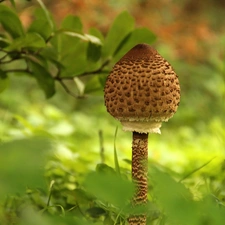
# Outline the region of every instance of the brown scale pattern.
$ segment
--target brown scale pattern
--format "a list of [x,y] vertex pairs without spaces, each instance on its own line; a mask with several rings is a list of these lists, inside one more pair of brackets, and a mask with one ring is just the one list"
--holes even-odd
[[[135,195],[133,198],[132,203],[135,205],[133,206],[142,204],[147,203],[148,182],[147,178],[148,168],[147,163],[148,165],[148,134],[141,134],[137,132],[133,132],[132,154],[132,176],[133,180],[136,185],[136,190]],[[128,219],[129,224],[132,225],[145,225],[146,223],[146,215],[131,215]]]
[[128,219],[129,224],[132,225],[146,225],[146,222],[147,220],[145,215],[135,215],[137,216],[133,216]]
[[120,120],[135,120],[152,121],[162,121],[170,119],[176,111],[180,101],[180,88],[178,78],[172,67],[164,58],[159,55],[157,51],[148,45],[144,44],[139,44],[132,49],[116,63],[111,72],[107,78],[104,91],[105,93],[105,104],[108,112],[114,117]]
[[147,201],[147,192],[146,194],[147,188],[147,176],[148,150],[148,134],[141,134],[137,132],[133,132],[132,154],[132,176],[134,181],[135,181],[137,189],[136,195],[134,199],[134,202],[138,204],[138,203],[142,203]]
[[[153,120],[157,123],[163,121],[167,121],[176,111],[180,101],[180,88],[178,78],[169,63],[164,58],[159,55],[157,51],[148,45],[144,44],[139,44],[132,49],[119,60],[114,66],[112,71],[107,78],[104,91],[105,103],[108,112],[114,117],[118,119],[123,123],[125,121],[150,121],[148,124],[154,124]],[[131,203],[135,206],[147,203],[147,193],[148,189],[147,174],[148,169],[147,165],[148,159],[148,133],[143,130],[143,127],[139,131],[136,126],[135,129],[132,129],[133,133],[132,154],[132,176],[133,180],[136,185],[136,191]],[[130,215],[128,221],[130,225],[146,225],[146,214],[141,215]],[[148,132],[152,132],[151,128]],[[141,122],[141,127],[144,124]]]

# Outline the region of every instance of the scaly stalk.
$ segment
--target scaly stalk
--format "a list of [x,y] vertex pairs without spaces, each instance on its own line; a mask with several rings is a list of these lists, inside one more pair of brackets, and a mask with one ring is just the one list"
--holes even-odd
[[[132,154],[132,179],[136,186],[136,189],[135,194],[131,203],[135,206],[133,207],[147,203],[148,184],[147,180],[148,166],[148,133],[143,133],[133,132]],[[145,213],[140,215],[131,215],[128,219],[129,224],[132,225],[146,225],[146,217]]]

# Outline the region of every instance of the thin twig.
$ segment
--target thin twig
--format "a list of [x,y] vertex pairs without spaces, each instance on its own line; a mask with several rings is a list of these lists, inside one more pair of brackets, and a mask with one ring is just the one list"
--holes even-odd
[[[59,82],[65,91],[70,95],[75,98],[83,98],[86,96],[82,96],[78,95],[71,91],[63,81],[64,80],[74,80],[75,77],[82,77],[90,75],[98,74],[102,73],[106,73],[109,71],[104,71],[103,68],[109,64],[110,60],[106,60],[97,70],[86,72],[80,74],[75,76],[67,77],[61,77],[60,75],[61,71],[59,67],[58,70],[58,71],[56,76],[52,76],[54,80]],[[4,71],[7,73],[16,72],[20,72],[32,74],[32,71],[29,70],[29,68],[25,69],[11,69]],[[5,57],[4,55],[0,61],[1,65],[2,64],[6,64],[11,62],[15,60],[20,58],[21,56],[20,54],[20,57],[12,58],[6,61],[1,61],[1,60],[5,59],[7,55]],[[46,43],[52,38],[52,34],[46,41]],[[30,55],[26,52],[23,54],[30,56],[32,55],[30,53]],[[10,52],[6,52],[5,50],[0,49],[2,51],[8,54]],[[36,52],[34,55],[38,54],[40,52]],[[25,59],[26,61],[26,58]],[[28,66],[28,63],[27,64]]]
[[[54,34],[52,34],[45,40],[46,46],[48,44],[50,40],[54,37]],[[40,48],[35,52],[32,54],[37,55],[45,48]]]
[[71,76],[68,77],[64,76],[66,77],[61,77],[58,75],[54,78],[57,80],[73,80],[74,78],[75,77],[83,77],[91,75],[99,74],[103,74],[108,73],[110,72],[102,69],[110,62],[108,61],[106,61],[106,62],[102,64],[102,65],[99,69],[92,71],[82,73],[75,76]]
[[55,79],[58,81],[59,81],[59,82],[66,92],[68,94],[75,98],[79,98],[80,96],[77,95],[71,91],[70,90],[67,86],[63,81],[64,80],[59,79]]
[[64,80],[74,80],[75,77],[82,77],[86,76],[91,75],[102,73],[105,73],[105,71],[103,71],[103,68],[107,65],[108,65],[110,61],[108,60],[104,62],[99,69],[93,71],[87,72],[82,73],[78,75],[69,77],[61,77],[60,74],[60,68],[58,68],[58,70],[57,74],[53,79],[59,82],[66,92],[67,93],[73,97],[76,98],[84,98],[85,96],[81,95],[83,96],[78,95],[71,91],[70,90],[67,86],[63,81]]

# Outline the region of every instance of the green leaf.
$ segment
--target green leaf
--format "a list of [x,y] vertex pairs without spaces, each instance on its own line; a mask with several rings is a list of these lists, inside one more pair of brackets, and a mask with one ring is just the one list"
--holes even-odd
[[[86,34],[82,34],[78,32],[74,32],[69,30],[61,30],[57,32],[55,37],[51,41],[57,50],[57,55],[58,61],[60,61],[63,67],[61,71],[61,76],[73,76],[78,75],[86,71],[94,70],[99,66],[96,62],[100,56],[100,50],[101,40],[97,37],[90,35]],[[89,60],[88,62],[87,57]]]
[[75,83],[77,88],[78,94],[79,96],[83,96],[84,94],[85,84],[84,83],[80,78],[76,77],[75,76],[74,81]]
[[161,206],[164,210],[166,214],[173,222],[174,224],[175,220],[178,224],[182,222],[180,221],[186,221],[188,225],[189,224],[195,224],[196,220],[197,212],[198,212],[197,205],[192,199],[193,198],[191,192],[182,184],[177,182],[171,177],[168,174],[164,173],[153,167],[150,169],[151,173],[151,178],[153,182],[154,186],[154,193],[157,199],[157,204]]
[[87,50],[87,43],[83,42],[82,42],[74,37],[66,37],[64,36],[61,43],[61,47],[60,58],[61,58],[60,62],[62,63],[63,67],[61,71],[61,76],[74,76],[78,75],[82,73],[86,70],[87,66],[86,52]]
[[22,25],[19,18],[15,12],[6,6],[4,5],[0,5],[0,24],[2,24],[3,28],[14,38],[16,38],[24,35],[24,31]]
[[115,225],[114,220],[112,219],[110,214],[107,214],[105,217],[104,222],[103,220],[103,225]]
[[92,28],[91,30],[90,28],[89,34],[85,34],[87,35],[85,36],[89,38],[89,42],[87,52],[87,59],[91,62],[93,63],[93,68],[95,64],[96,69],[98,66],[96,62],[100,59],[102,51],[102,45],[104,41],[104,38],[100,31],[97,29]]
[[120,46],[118,46],[117,50],[116,50],[114,59],[116,63],[126,52],[127,52],[136,45],[142,43],[150,44],[151,45],[156,39],[156,37],[149,29],[145,28],[137,28],[122,42],[121,42]]
[[45,13],[42,8],[41,9],[37,9],[34,14],[35,15],[35,19],[31,24],[31,25],[28,30],[28,32],[33,32],[37,33],[41,36],[46,40],[48,39],[53,32],[54,31],[52,26],[49,22],[47,18]]
[[45,6],[42,0],[37,0],[37,1],[40,5],[48,22],[50,27],[51,27],[52,30],[54,30],[54,23],[52,17],[50,13]]
[[13,40],[12,44],[7,47],[6,50],[10,51],[15,50],[21,50],[22,48],[33,49],[44,48],[46,45],[45,41],[39,34],[35,33],[27,33],[25,36],[21,37],[18,38]]
[[9,39],[5,36],[2,34],[0,34],[0,47],[2,48],[6,48],[9,44]]
[[87,34],[82,34],[78,32],[74,32],[69,30],[61,30],[57,32],[58,34],[61,33],[66,35],[69,36],[76,38],[78,38],[82,40],[87,42],[91,42],[98,45],[102,45],[101,41],[97,37]]
[[113,23],[106,37],[105,42],[103,49],[103,57],[109,57],[113,56],[116,50],[125,37],[131,33],[134,28],[134,20],[132,16],[127,12],[125,11],[118,16]]
[[101,30],[100,32],[99,30],[95,28],[91,28],[89,31],[89,34],[98,38],[101,42],[102,44],[104,41],[104,37],[102,33],[101,34]]
[[98,93],[100,90],[101,95],[102,93],[102,86],[100,82],[100,78],[101,76],[94,75],[96,76],[92,76],[90,79],[90,80],[87,81],[86,84],[84,92],[86,94],[92,93],[93,95],[93,91],[94,92]]
[[86,211],[90,217],[91,216],[93,218],[99,218],[101,216],[106,214],[106,212],[103,208],[97,207],[93,207],[86,210]]
[[46,98],[49,98],[53,96],[55,92],[55,85],[54,80],[51,75],[46,68],[41,65],[38,63],[33,61],[29,61],[29,64],[32,71],[33,76],[35,77],[39,85],[43,90],[45,93]]
[[14,8],[15,6],[15,1],[14,0],[10,0],[11,3]]
[[87,54],[87,58],[89,61],[96,62],[100,59],[101,55],[101,46],[99,45],[97,45],[91,42],[88,43]]
[[66,16],[68,17],[64,17],[66,18],[62,21],[61,28],[68,30],[70,30],[76,32],[82,32],[82,28],[83,28],[80,18],[76,16],[70,15]]
[[111,167],[106,164],[102,163],[98,163],[100,164],[97,164],[96,168],[96,172],[107,174],[110,176],[112,174],[116,175],[115,174],[115,170]]
[[102,45],[102,44],[101,40],[97,37],[89,34],[84,34],[85,38],[86,36],[87,41],[91,42],[92,43],[98,45]]
[[214,200],[210,194],[209,196],[206,196],[200,203],[199,201],[198,216],[200,217],[198,221],[210,221],[210,224],[215,225],[223,225],[223,224],[225,220],[225,208],[223,203],[222,206],[218,207],[218,205]]
[[175,181],[172,177],[165,173],[160,171],[157,169],[153,167],[151,169],[151,175],[156,187],[155,190],[160,196],[159,198],[166,204],[172,200],[177,199],[175,198],[190,199],[192,198],[192,196],[188,189],[182,184]]
[[119,176],[111,174],[110,176],[107,174],[94,172],[94,173],[89,174],[86,178],[84,184],[86,188],[87,191],[94,195],[98,198],[103,201],[105,201],[119,207],[123,207],[129,202],[132,197],[134,193],[134,186],[132,182],[127,180],[123,179]]
[[42,49],[42,52],[41,50],[40,54],[44,59],[48,60],[52,63],[60,70],[64,67],[63,66],[60,59],[59,61],[57,58],[57,49],[52,46],[48,46],[48,47]]
[[5,160],[1,160],[0,167],[0,188],[1,192],[0,194],[0,198],[5,198],[5,194],[14,194],[11,192],[17,193],[21,192],[25,192],[27,186],[34,187],[45,187],[44,174],[44,170],[46,155],[50,149],[50,142],[46,139],[39,137],[34,137],[32,138],[16,140],[0,144],[0,158]]
[[88,193],[82,189],[78,188],[75,189],[75,190],[68,192],[67,201],[67,203],[76,205],[77,204],[81,205],[82,204],[89,204],[94,200],[93,196],[92,196]]
[[0,70],[0,93],[4,91],[8,86],[9,80],[6,73],[4,71]]

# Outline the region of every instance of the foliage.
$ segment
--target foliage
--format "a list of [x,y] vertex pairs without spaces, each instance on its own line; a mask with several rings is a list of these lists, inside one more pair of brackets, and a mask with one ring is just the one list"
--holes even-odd
[[[67,92],[77,97],[82,96],[94,89],[94,90],[103,84],[106,71],[126,51],[139,42],[146,42],[150,44],[155,40],[155,36],[150,31],[145,28],[135,28],[133,18],[126,12],[121,13],[115,20],[105,39],[98,29],[91,29],[88,34],[82,32],[83,25],[79,18],[75,16],[69,15],[64,19],[59,27],[57,27],[50,13],[41,1],[37,1],[41,6],[35,11],[34,15],[35,19],[29,27],[25,29],[14,10],[2,4],[0,6],[0,21],[4,30],[1,36],[1,40],[0,44],[1,50],[0,60],[1,66],[1,74],[2,80],[8,79],[11,74],[19,76],[27,75],[36,79],[39,85],[43,90],[47,98],[53,97],[55,90],[55,81],[60,82]],[[78,90],[71,92],[64,83],[65,80],[75,80]],[[96,75],[90,78],[81,79],[89,75]],[[3,91],[5,82],[1,84]]]
[[[187,80],[188,87],[183,87],[183,96],[187,96],[182,103],[184,110],[177,114],[177,120],[170,129],[164,129],[164,137],[150,136],[150,155],[155,161],[149,161],[149,202],[146,206],[135,209],[130,206],[129,201],[134,191],[134,187],[130,179],[128,152],[130,147],[130,138],[125,134],[116,132],[114,144],[112,140],[115,123],[105,119],[102,101],[94,95],[102,92],[105,78],[114,63],[127,51],[136,44],[142,42],[152,44],[156,38],[154,34],[146,28],[136,28],[134,18],[126,11],[122,12],[112,23],[111,27],[105,36],[96,28],[90,29],[88,33],[84,33],[83,25],[79,17],[67,15],[59,26],[41,0],[39,0],[34,14],[35,18],[28,27],[24,26],[16,11],[16,3],[12,0],[12,6],[0,2],[0,22],[1,26],[0,43],[0,76],[1,106],[0,113],[2,120],[1,124],[0,167],[0,220],[3,225],[13,224],[28,225],[42,224],[55,225],[72,224],[102,224],[107,225],[126,224],[126,219],[130,213],[147,212],[149,224],[186,224],[201,225],[205,224],[222,225],[224,220],[224,154],[224,145],[225,133],[218,109],[221,105],[215,101],[217,115],[206,124],[199,123],[203,128],[191,129],[188,125],[192,125],[197,121],[196,108],[189,106],[190,98],[195,106],[199,103],[196,93],[198,86],[197,77],[208,76],[201,89],[202,93],[209,92],[212,99],[223,96],[224,92],[221,74],[224,73],[224,66],[215,54],[210,62],[211,67],[204,65],[198,70],[181,62],[175,62],[175,66],[179,72],[185,71],[183,80]],[[29,78],[34,78],[47,98],[52,98],[46,103],[39,93],[37,86]],[[70,100],[60,91],[60,86],[76,99]],[[188,80],[190,72],[199,75]],[[67,109],[68,102],[74,107],[71,111]],[[168,50],[163,49],[166,56]],[[107,153],[115,156],[110,158]],[[125,158],[120,163],[120,158]]]

